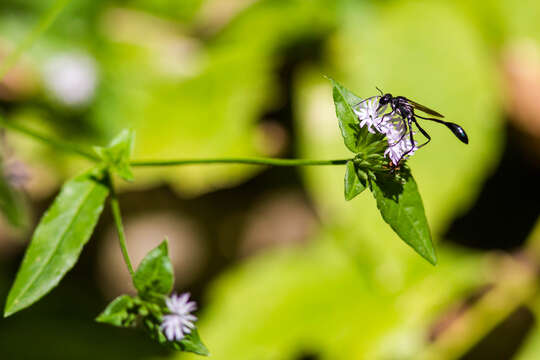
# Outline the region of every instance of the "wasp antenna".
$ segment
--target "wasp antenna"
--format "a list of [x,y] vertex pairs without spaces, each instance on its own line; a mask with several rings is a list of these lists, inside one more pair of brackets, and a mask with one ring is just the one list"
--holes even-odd
[[380,93],[382,97],[383,93],[381,89],[379,89],[376,85],[376,88]]

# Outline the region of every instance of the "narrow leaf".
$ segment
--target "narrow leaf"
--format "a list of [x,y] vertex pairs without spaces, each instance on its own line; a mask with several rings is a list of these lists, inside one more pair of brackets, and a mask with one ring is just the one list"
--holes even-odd
[[363,100],[334,80],[330,79],[333,85],[333,97],[340,130],[347,148],[354,153],[359,153],[365,148],[374,143],[383,141],[384,135],[379,133],[375,134],[368,132],[367,127],[360,128],[357,115],[354,113],[353,108]]
[[148,253],[141,262],[134,276],[134,284],[140,295],[142,296],[153,293],[162,294],[166,295],[170,293],[172,289],[174,281],[173,267],[168,256],[167,240],[164,240],[160,245]]
[[65,7],[69,4],[71,0],[56,0],[54,4],[42,15],[39,21],[17,46],[14,51],[3,59],[0,64],[0,80],[2,80],[9,70],[15,65],[22,54],[38,39],[40,35],[48,29]]
[[346,165],[346,170],[344,182],[344,191],[345,199],[348,201],[352,199],[366,189],[366,184],[365,179],[360,179],[359,177],[353,161],[348,161]]
[[133,299],[127,295],[121,295],[112,301],[100,315],[96,319],[97,322],[105,323],[116,326],[121,327],[127,327],[133,325],[128,322],[130,316],[129,311],[134,305]]
[[103,208],[104,203],[109,191],[107,187],[88,176],[81,176],[65,183],[60,193],[44,215],[35,231],[13,285],[9,293],[4,313],[6,317],[29,306],[41,298],[57,285],[62,278],[75,264],[84,245],[90,237]]
[[435,250],[433,245],[427,220],[425,214],[421,197],[418,191],[417,185],[409,170],[405,168],[400,171],[400,175],[403,181],[398,180],[397,177],[390,174],[381,173],[377,174],[376,180],[371,182],[371,189],[376,200],[379,209],[383,218],[401,238],[419,254],[435,266],[437,260]]

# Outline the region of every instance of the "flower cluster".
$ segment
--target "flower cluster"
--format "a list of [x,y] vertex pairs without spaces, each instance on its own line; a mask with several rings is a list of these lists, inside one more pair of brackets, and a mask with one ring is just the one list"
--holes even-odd
[[170,313],[170,314],[164,316],[162,321],[161,328],[169,341],[178,341],[184,338],[185,335],[190,333],[195,327],[194,322],[198,318],[191,314],[192,311],[196,310],[196,303],[193,301],[189,301],[190,293],[184,293],[180,295],[174,294],[169,298],[166,299],[166,304]]
[[360,123],[360,127],[366,127],[370,133],[380,132],[386,136],[388,143],[388,147],[383,154],[389,158],[393,165],[397,166],[401,160],[413,155],[418,148],[416,141],[412,140],[408,129],[401,117],[395,114],[391,116],[385,114],[387,105],[378,110],[380,96],[374,96],[363,101],[354,108],[354,112],[358,117]]

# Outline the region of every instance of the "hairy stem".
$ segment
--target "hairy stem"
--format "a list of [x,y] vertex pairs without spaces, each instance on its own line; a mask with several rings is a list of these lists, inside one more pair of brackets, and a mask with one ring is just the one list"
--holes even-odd
[[120,209],[119,202],[115,191],[111,173],[108,173],[108,179],[109,187],[111,194],[111,199],[110,203],[113,216],[115,224],[117,229],[119,242],[122,254],[127,267],[130,274],[133,279],[134,272],[128,252],[127,247]]
[[140,160],[132,161],[130,164],[135,167],[148,167],[171,166],[206,164],[241,164],[260,165],[283,166],[309,166],[332,165],[344,165],[350,159],[328,160],[318,160],[296,159],[261,158],[211,158],[209,159],[183,159],[161,160]]
[[40,20],[34,27],[25,37],[23,40],[15,49],[0,65],[0,81],[12,67],[15,65],[17,61],[24,51],[28,49],[35,41],[54,21],[62,11],[70,2],[72,0],[57,0],[49,10],[44,14],[42,16]]

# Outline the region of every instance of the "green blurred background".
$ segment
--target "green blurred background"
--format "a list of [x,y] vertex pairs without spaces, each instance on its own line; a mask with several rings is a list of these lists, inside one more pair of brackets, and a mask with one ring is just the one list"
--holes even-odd
[[[168,235],[178,291],[190,291],[199,303],[200,333],[214,359],[248,360],[405,359],[540,359],[539,294],[540,226],[535,226],[540,210],[540,6],[539,0],[430,1],[270,0],[73,0],[0,83],[0,109],[4,117],[55,137],[86,145],[105,144],[121,129],[128,127],[137,131],[135,159],[198,157],[259,156],[332,159],[349,156],[338,131],[327,74],[365,98],[376,94],[375,86],[431,106],[467,130],[471,143],[464,147],[444,126],[425,124],[434,140],[410,160],[439,252],[439,264],[434,268],[405,245],[382,220],[367,192],[350,202],[343,200],[344,167],[278,168],[219,165],[137,170],[135,184],[122,184],[120,196],[130,251],[135,263]],[[106,211],[77,265],[52,293],[31,308],[0,322],[0,359],[196,359],[194,355],[169,353],[136,331],[118,330],[92,321],[112,298],[130,289],[110,215]],[[0,138],[5,178],[23,193],[32,224],[23,230],[0,223],[0,298],[5,299],[33,227],[65,179],[84,170],[89,164],[8,131]],[[54,0],[2,0],[0,4],[0,59],[9,54],[53,4]]]

